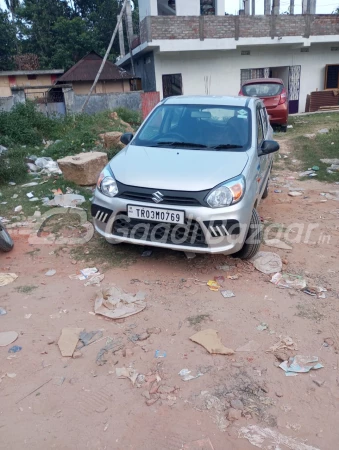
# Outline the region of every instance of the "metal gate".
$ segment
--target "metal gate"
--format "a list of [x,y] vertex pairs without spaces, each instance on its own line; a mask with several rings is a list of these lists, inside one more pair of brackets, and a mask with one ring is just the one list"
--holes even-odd
[[299,111],[300,84],[301,70],[301,66],[300,65],[296,66],[289,66],[289,84],[288,88],[289,96],[289,113],[291,114],[298,113]]
[[32,91],[30,90],[25,92],[26,99],[33,101],[41,112],[48,117],[58,116],[65,115],[66,111],[64,97],[62,90],[58,89],[59,90],[51,90],[47,91],[37,90]]

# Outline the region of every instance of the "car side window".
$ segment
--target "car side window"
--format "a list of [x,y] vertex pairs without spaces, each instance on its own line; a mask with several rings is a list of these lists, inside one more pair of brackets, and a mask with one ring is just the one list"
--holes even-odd
[[260,108],[260,113],[262,121],[263,127],[264,139],[265,139],[267,134],[268,128],[267,118],[266,109],[264,108]]
[[256,113],[257,119],[257,144],[258,148],[260,148],[264,139],[264,130],[262,121],[262,117],[260,111],[261,108],[257,108],[257,115]]

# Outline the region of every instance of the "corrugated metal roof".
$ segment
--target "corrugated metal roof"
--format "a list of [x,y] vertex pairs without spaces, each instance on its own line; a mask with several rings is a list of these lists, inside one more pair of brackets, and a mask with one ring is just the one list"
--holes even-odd
[[6,71],[0,71],[0,77],[3,76],[17,76],[24,75],[22,76],[29,75],[51,75],[55,74],[56,75],[65,73],[63,69],[52,69],[50,70],[26,70]]
[[338,106],[339,104],[339,99],[338,90],[327,90],[323,91],[316,91],[311,93],[310,96],[310,112],[313,112],[318,111],[321,106]]
[[[95,78],[99,70],[103,58],[95,52],[91,52],[79,61],[63,75],[57,80],[57,83],[63,82],[86,81],[94,81]],[[131,74],[109,61],[106,61],[104,68],[99,79],[100,81],[131,79],[135,78]]]

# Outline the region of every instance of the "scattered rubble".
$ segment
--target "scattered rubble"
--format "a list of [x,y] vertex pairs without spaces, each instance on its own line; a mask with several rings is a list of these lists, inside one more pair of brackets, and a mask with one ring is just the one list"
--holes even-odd
[[8,346],[9,345],[15,341],[18,337],[18,333],[14,331],[7,331],[5,332],[0,332],[0,347]]
[[3,286],[7,285],[11,283],[17,279],[18,277],[19,276],[14,273],[0,273],[0,287]]
[[297,355],[281,363],[279,366],[281,368],[285,371],[285,376],[295,376],[299,373],[307,373],[312,369],[316,370],[324,367],[320,362],[319,364],[319,358],[314,356],[307,356]]
[[83,328],[64,328],[59,339],[58,344],[61,354],[64,357],[72,357],[73,354],[76,348],[79,338],[80,333],[83,331]]
[[259,271],[263,273],[268,274],[279,272],[281,272],[282,268],[282,261],[279,255],[275,253],[268,252],[264,252],[260,251],[250,260],[255,268]]

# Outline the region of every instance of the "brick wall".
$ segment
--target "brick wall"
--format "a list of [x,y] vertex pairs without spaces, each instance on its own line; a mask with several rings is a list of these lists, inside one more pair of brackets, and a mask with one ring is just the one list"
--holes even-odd
[[153,40],[196,39],[211,39],[259,37],[300,36],[308,37],[311,35],[339,35],[339,15],[284,15],[274,16],[270,16],[164,16],[155,16],[145,18],[141,23],[141,42],[149,42]]

